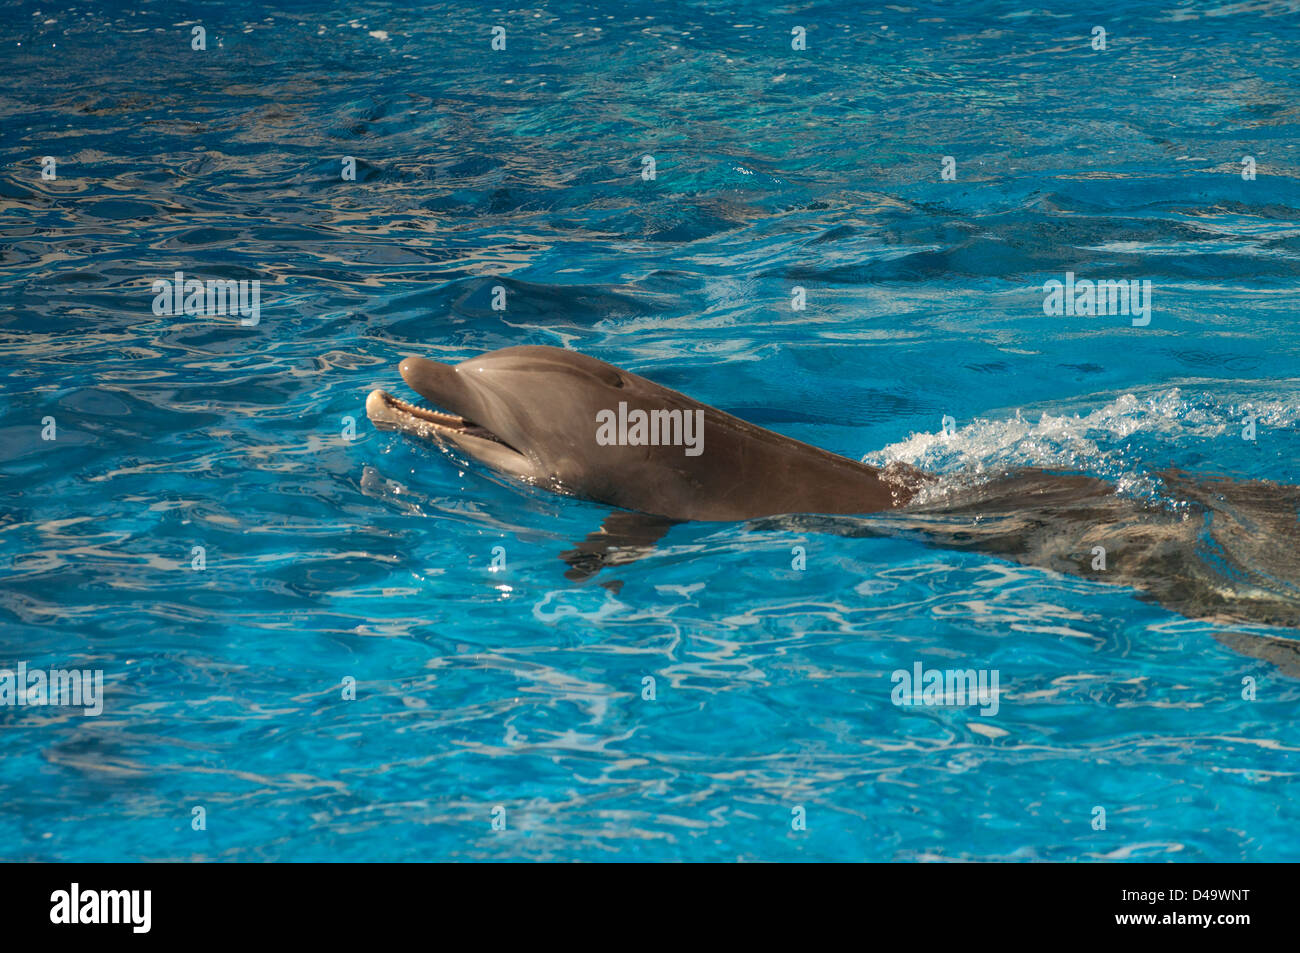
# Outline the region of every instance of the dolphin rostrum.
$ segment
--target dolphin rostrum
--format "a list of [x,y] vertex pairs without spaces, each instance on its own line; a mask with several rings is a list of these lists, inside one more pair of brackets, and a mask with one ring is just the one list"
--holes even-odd
[[[601,529],[562,556],[570,565],[569,578],[587,578],[608,565],[635,560],[681,520],[756,521],[763,527],[867,536],[910,535],[930,545],[979,551],[1021,563],[1133,587],[1146,597],[1190,616],[1300,627],[1300,489],[1261,481],[1198,481],[1173,470],[1159,475],[1183,502],[1177,509],[1120,496],[1110,484],[1090,476],[1025,469],[971,486],[939,487],[935,477],[901,463],[875,468],[762,428],[588,355],[549,346],[518,346],[492,351],[453,366],[410,356],[398,366],[405,383],[440,411],[403,401],[379,389],[369,393],[365,408],[373,424],[459,448],[465,455],[526,483],[618,507]],[[1111,555],[1098,572],[1098,546]]]

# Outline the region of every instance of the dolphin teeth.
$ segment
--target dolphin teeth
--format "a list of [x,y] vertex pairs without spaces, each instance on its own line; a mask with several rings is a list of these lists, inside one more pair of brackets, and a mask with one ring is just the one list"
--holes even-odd
[[461,430],[465,428],[468,422],[464,418],[454,415],[446,414],[403,401],[384,392],[383,397],[386,404],[392,408],[409,415],[450,429]]

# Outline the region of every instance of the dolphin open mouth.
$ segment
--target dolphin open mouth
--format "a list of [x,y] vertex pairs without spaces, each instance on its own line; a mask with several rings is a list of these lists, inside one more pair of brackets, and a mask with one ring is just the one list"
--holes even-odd
[[532,480],[538,477],[534,461],[498,431],[492,422],[503,416],[482,380],[458,372],[458,367],[409,356],[398,367],[403,379],[420,397],[443,410],[404,401],[382,390],[374,390],[366,400],[367,417],[379,428],[399,431],[445,445],[454,445],[474,459],[521,478]]
[[366,401],[366,413],[370,420],[380,429],[397,430],[424,437],[445,437],[463,445],[462,440],[490,442],[517,454],[518,450],[492,431],[462,416],[437,411],[402,400],[379,388],[369,394]]

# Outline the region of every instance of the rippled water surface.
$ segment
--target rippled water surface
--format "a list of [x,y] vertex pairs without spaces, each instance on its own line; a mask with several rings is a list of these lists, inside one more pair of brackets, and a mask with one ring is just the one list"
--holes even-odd
[[[1,0],[0,273],[0,664],[104,670],[104,714],[62,708],[0,707],[0,854],[10,859],[1300,860],[1296,676],[1234,646],[1300,632],[1191,620],[1116,587],[897,537],[853,538],[732,524],[678,525],[650,556],[608,572],[622,587],[568,582],[559,554],[601,524],[606,508],[511,485],[366,421],[362,402],[374,386],[403,392],[395,364],[411,352],[450,362],[525,342],[578,348],[772,429],[856,458],[908,460],[949,478],[1023,464],[1082,470],[1142,492],[1162,469],[1298,483],[1300,186],[1297,5],[1119,1],[1085,16],[984,0],[958,4],[555,3],[506,9],[467,5],[95,3],[71,7]],[[1043,282],[1066,274],[1153,282],[1152,321],[1043,315]],[[998,671],[1000,709],[894,706],[890,673],[917,664]],[[174,274],[261,281],[261,319],[154,314],[151,283]],[[1108,29],[1106,51],[1090,48],[1094,25]],[[806,27],[807,50],[791,50],[792,27]]]

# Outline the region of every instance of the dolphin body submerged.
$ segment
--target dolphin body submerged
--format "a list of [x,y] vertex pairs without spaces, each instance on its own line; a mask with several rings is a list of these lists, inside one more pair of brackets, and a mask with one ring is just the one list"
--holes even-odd
[[[1021,563],[1132,587],[1140,594],[1188,616],[1300,627],[1300,488],[1260,481],[1199,481],[1173,470],[1159,475],[1182,501],[1176,509],[1118,496],[1112,486],[1088,475],[1022,470],[977,485],[918,495],[937,478],[902,463],[876,468],[769,431],[600,360],[574,351],[544,346],[518,346],[492,351],[453,366],[410,356],[398,366],[404,382],[439,411],[404,401],[377,389],[366,398],[366,413],[375,425],[454,447],[470,457],[528,484],[618,507],[599,530],[562,556],[570,565],[569,578],[583,578],[645,554],[675,523],[688,520],[756,522],[756,528],[828,532],[851,536],[908,536],[945,548],[974,550]],[[1252,640],[1284,643],[1269,651],[1300,672],[1300,644],[1284,640]],[[1105,571],[1098,571],[1094,556],[1100,545],[1109,556]]]

